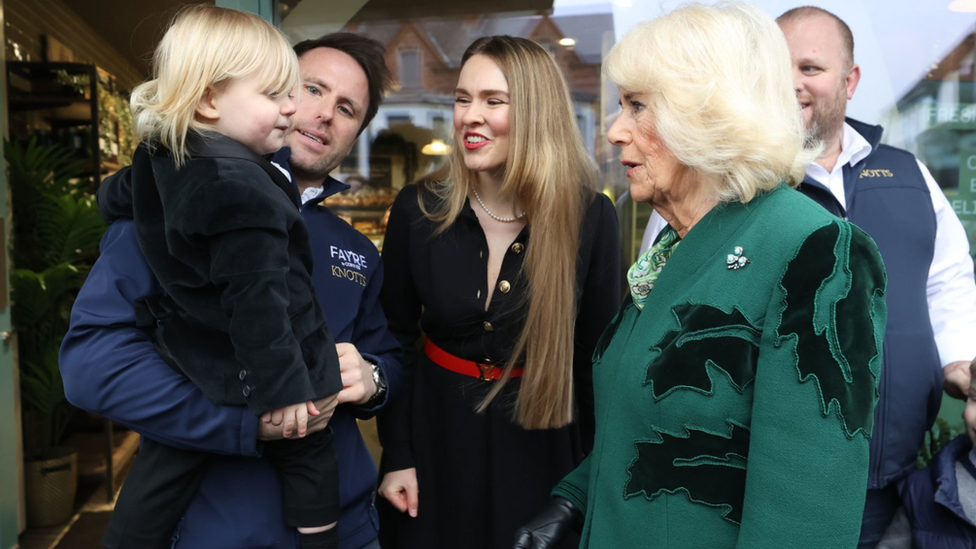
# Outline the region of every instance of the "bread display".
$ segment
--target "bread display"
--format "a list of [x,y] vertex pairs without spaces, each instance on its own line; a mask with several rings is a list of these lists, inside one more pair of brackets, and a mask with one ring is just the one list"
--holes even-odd
[[336,206],[377,207],[387,207],[391,206],[395,199],[398,189],[394,189],[389,187],[377,188],[366,185],[353,193],[345,192],[336,194],[327,198],[324,203],[327,206]]

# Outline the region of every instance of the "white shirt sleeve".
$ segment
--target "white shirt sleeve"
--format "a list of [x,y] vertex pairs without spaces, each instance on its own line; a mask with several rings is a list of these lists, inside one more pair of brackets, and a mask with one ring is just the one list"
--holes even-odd
[[917,162],[928,187],[936,216],[937,228],[933,258],[930,266],[927,284],[927,298],[930,318],[937,346],[943,366],[962,360],[969,361],[976,357],[976,283],[974,279],[974,265],[966,232],[944,194],[925,165]]
[[660,232],[668,223],[658,214],[656,210],[652,210],[652,213],[650,217],[643,236],[640,251],[641,255],[653,245],[655,239]]

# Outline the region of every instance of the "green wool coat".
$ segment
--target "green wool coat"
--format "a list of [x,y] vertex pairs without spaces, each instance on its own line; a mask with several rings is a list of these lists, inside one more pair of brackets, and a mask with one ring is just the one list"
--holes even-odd
[[[783,184],[745,204],[723,204],[713,209],[689,231],[664,268],[642,312],[628,298],[596,349],[594,368],[596,438],[593,453],[552,492],[573,502],[586,515],[581,548],[759,549],[854,548],[858,539],[866,490],[868,457],[886,317],[884,268],[874,241],[858,228],[825,212],[820,206]],[[740,269],[727,268],[738,257],[748,258]]]

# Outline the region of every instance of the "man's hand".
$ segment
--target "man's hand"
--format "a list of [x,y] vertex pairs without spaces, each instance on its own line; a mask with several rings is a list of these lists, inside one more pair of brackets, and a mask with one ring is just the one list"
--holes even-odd
[[[293,405],[304,407],[306,412],[312,416],[307,419],[305,435],[320,431],[326,427],[334,412],[338,402],[338,393],[312,402]],[[282,421],[277,424],[274,423],[273,413],[284,409],[264,413],[259,419],[258,430],[258,440],[271,441],[286,438],[294,438],[299,436],[297,430],[285,436]],[[316,414],[309,412],[313,407],[318,413]]]
[[419,491],[415,467],[391,472],[384,475],[378,491],[386,499],[401,512],[407,512],[412,517],[416,517],[418,513],[419,499]]
[[947,394],[952,397],[961,400],[966,400],[970,389],[971,371],[971,363],[966,361],[957,361],[945,366],[943,370],[944,376],[944,389]]
[[963,417],[967,434],[976,446],[976,385],[971,381],[976,378],[976,361],[974,361],[970,367],[970,375],[971,379],[968,391],[968,397],[965,408],[963,412]]
[[364,359],[354,345],[349,343],[338,343],[336,347],[340,366],[340,372],[343,388],[338,395],[338,404],[349,403],[360,405],[366,403],[378,390],[372,376],[372,365]]

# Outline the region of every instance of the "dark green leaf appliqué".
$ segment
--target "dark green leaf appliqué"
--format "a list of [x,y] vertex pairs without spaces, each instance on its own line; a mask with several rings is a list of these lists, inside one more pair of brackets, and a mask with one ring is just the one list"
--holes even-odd
[[635,308],[632,300],[628,295],[611,322],[603,332],[597,342],[592,357],[592,363],[597,364],[602,360],[603,356],[613,339],[616,335],[624,317],[628,314],[635,314],[629,310]]
[[692,389],[705,394],[712,394],[712,382],[705,365],[710,363],[724,372],[737,390],[741,392],[754,378],[760,332],[737,308],[728,313],[708,305],[682,304],[672,308],[680,323],[680,330],[669,331],[653,349],[659,349],[660,353],[648,366],[645,384],[653,384],[654,399],[659,400],[678,388]]
[[625,490],[625,499],[643,494],[649,500],[653,500],[663,492],[673,494],[680,490],[686,492],[690,501],[717,507],[725,507],[723,518],[738,525],[741,520],[745,489],[746,472],[745,468],[750,436],[748,429],[729,422],[730,428],[728,435],[715,434],[695,429],[686,429],[686,436],[677,436],[654,429],[662,437],[660,442],[635,442],[637,455],[628,470],[629,478]]
[[877,373],[871,370],[871,364],[880,353],[875,335],[875,317],[883,303],[885,274],[879,261],[868,261],[876,252],[866,246],[867,238],[852,238],[852,227],[846,224],[832,223],[810,235],[789,265],[781,283],[785,293],[780,325],[777,331],[779,346],[790,340],[796,340],[796,365],[801,383],[814,380],[821,398],[822,413],[826,418],[833,407],[842,421],[847,437],[853,437],[860,429],[869,437],[873,423],[873,410]]

